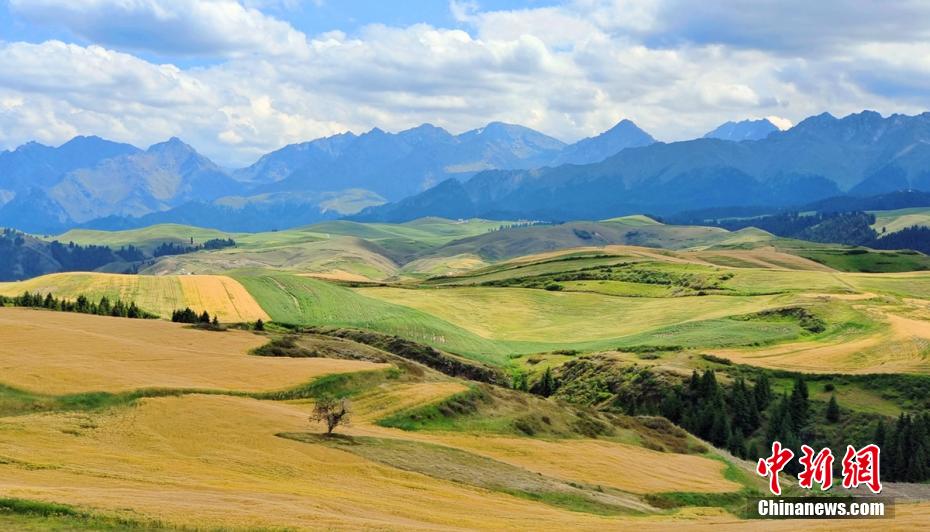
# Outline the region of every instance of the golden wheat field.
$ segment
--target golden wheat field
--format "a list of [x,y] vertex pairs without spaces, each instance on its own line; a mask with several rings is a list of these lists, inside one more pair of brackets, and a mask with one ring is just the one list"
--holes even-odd
[[146,388],[187,388],[259,391],[293,387],[325,374],[383,368],[384,365],[358,361],[330,359],[308,360],[249,356],[248,351],[265,343],[265,338],[245,331],[209,332],[159,320],[137,320],[28,309],[2,308],[0,314],[0,372],[3,384],[36,392],[59,394],[98,391],[118,392]]
[[[306,411],[295,405],[231,397],[194,395],[181,397],[145,399],[136,408],[95,414],[49,414],[0,419],[0,490],[7,496],[69,503],[124,516],[192,527],[255,527],[333,529],[525,529],[528,522],[537,530],[574,529],[621,529],[662,530],[682,526],[697,530],[726,529],[797,530],[800,522],[747,523],[721,511],[693,509],[648,516],[599,516],[559,509],[528,500],[384,466],[338,449],[292,441],[274,435],[281,431],[307,430]],[[899,505],[894,526],[876,520],[874,530],[907,529],[930,516],[929,505]],[[838,523],[821,521],[804,523],[803,529],[834,530]],[[536,451],[531,447],[526,450],[524,461],[532,461]],[[626,473],[621,469],[614,472],[621,478]]]
[[119,298],[125,301],[134,301],[144,310],[169,318],[173,310],[189,306],[199,313],[205,310],[218,316],[220,320],[236,322],[269,318],[252,296],[236,281],[230,277],[210,275],[170,276],[157,276],[72,272],[51,274],[23,281],[0,283],[0,295],[15,296],[27,291],[31,292],[52,293],[57,297],[74,298],[82,294],[93,300],[106,296],[111,299]]
[[[411,432],[377,426],[375,420],[394,413],[438,401],[468,389],[462,382],[437,375],[423,382],[385,382],[365,390],[354,399],[355,419],[340,432],[353,438],[413,443],[451,449],[477,460],[492,460],[543,481],[603,486],[612,500],[628,501],[629,509],[610,516],[578,511],[386,463],[320,440],[298,441],[280,436],[284,433],[319,434],[321,427],[308,422],[313,401],[270,401],[213,393],[150,398],[101,410],[35,413],[0,418],[0,492],[3,496],[68,504],[98,513],[171,526],[240,529],[526,529],[529,522],[537,530],[666,529],[683,526],[693,529],[797,529],[798,522],[747,523],[717,508],[655,510],[636,498],[649,493],[736,491],[740,486],[726,477],[724,462],[709,457],[649,450],[630,443],[586,438],[548,439],[456,432]],[[385,364],[321,358],[283,359],[248,356],[247,350],[263,343],[267,338],[243,331],[209,332],[157,320],[134,320],[9,308],[0,310],[0,364],[5,384],[54,394],[96,390],[120,391],[154,387],[214,388],[241,391],[278,389],[296,386],[323,375],[386,368]],[[894,526],[911,527],[930,515],[928,505],[900,505]],[[836,523],[806,522],[802,528],[832,530]],[[404,459],[421,459],[414,453]]]

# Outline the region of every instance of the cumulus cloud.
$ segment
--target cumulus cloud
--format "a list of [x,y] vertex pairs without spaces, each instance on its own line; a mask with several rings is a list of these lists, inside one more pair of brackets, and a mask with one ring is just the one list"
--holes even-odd
[[305,50],[306,38],[287,23],[264,14],[255,8],[244,5],[235,0],[9,0],[12,11],[32,22],[63,27],[92,42],[107,46],[146,51],[166,55],[209,56],[235,57],[251,54],[281,55],[286,54],[299,56]]
[[[347,130],[364,131],[376,126],[395,131],[429,121],[456,132],[497,120],[521,123],[569,141],[601,132],[623,118],[630,118],[662,140],[694,138],[726,121],[767,115],[780,128],[826,110],[838,115],[870,108],[885,112],[919,113],[930,105],[930,48],[924,3],[905,3],[876,10],[870,2],[828,20],[830,2],[815,2],[805,11],[800,5],[766,0],[701,4],[671,0],[572,0],[558,6],[484,12],[476,2],[454,0],[448,5],[459,27],[370,25],[350,34],[337,31],[309,37],[257,9],[286,7],[290,1],[258,0],[10,0],[15,11],[28,19],[62,25],[95,44],[0,42],[0,146],[8,147],[33,138],[47,142],[63,141],[75,134],[97,134],[144,146],[172,135],[180,136],[222,163],[244,164],[279,146]],[[202,55],[223,58],[207,66],[184,68],[139,59],[136,50],[148,50],[166,58]]]

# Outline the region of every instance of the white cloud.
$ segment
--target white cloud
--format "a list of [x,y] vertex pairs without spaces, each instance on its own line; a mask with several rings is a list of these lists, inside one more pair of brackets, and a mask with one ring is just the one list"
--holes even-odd
[[287,23],[264,14],[253,7],[247,7],[234,0],[9,0],[13,12],[33,22],[64,27],[84,38],[102,45],[169,55],[238,57],[251,54],[274,55],[300,55],[305,51],[306,37]]
[[781,117],[773,115],[770,115],[765,117],[768,121],[781,130],[785,130],[789,129],[794,126],[791,120]]
[[[575,0],[563,6],[486,12],[472,2],[452,1],[449,6],[462,28],[438,28],[424,23],[401,28],[374,24],[350,35],[338,31],[309,37],[253,8],[269,2],[239,4],[230,0],[11,0],[15,9],[33,19],[61,24],[101,45],[0,43],[0,146],[7,147],[32,139],[58,143],[75,134],[97,134],[144,146],[172,135],[180,136],[221,163],[243,164],[282,145],[351,129],[358,132],[377,126],[394,131],[429,121],[457,132],[496,120],[521,123],[569,141],[597,133],[628,117],[664,141],[696,137],[726,121],[767,115],[780,128],[825,110],[840,115],[870,107],[883,112],[918,113],[930,106],[930,46],[923,37],[911,4],[903,9],[898,32],[891,14],[874,14],[882,30],[870,37],[859,18],[841,17],[849,26],[848,34],[833,26],[820,31],[794,27],[783,30],[808,41],[809,49],[747,37],[747,30],[695,25],[687,17],[712,17],[674,0]],[[736,14],[709,9],[721,22],[784,28],[792,18],[777,3],[762,1]],[[208,66],[185,68],[152,63],[120,50],[141,49],[169,53],[223,56],[225,61]],[[184,33],[174,43],[170,29]]]

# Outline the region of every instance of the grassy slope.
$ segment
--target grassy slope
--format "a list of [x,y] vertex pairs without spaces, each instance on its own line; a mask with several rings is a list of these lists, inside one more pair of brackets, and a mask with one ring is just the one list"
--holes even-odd
[[65,243],[70,242],[83,245],[101,245],[116,248],[131,245],[150,251],[159,245],[166,242],[182,245],[189,245],[192,237],[195,244],[200,244],[207,240],[217,238],[232,238],[237,240],[241,238],[239,234],[224,232],[212,229],[178,224],[159,224],[143,228],[123,231],[105,231],[82,229],[75,229],[49,239],[58,240]]
[[723,319],[728,316],[753,312],[776,305],[776,300],[771,296],[744,297],[712,296],[691,299],[689,304],[683,304],[680,298],[617,297],[590,293],[551,292],[540,290],[505,288],[473,288],[431,289],[363,288],[357,290],[360,294],[416,309],[443,319],[484,338],[493,339],[519,353],[567,348],[600,349],[657,343],[688,346],[729,345],[790,339],[796,337],[799,331],[787,325],[770,326]]
[[486,362],[501,365],[510,351],[505,347],[425,312],[364,296],[348,289],[315,279],[279,273],[252,272],[234,275],[258,301],[275,321],[303,325],[325,325],[369,329],[390,334],[395,334],[448,351]]
[[930,226],[930,208],[922,207],[884,211],[870,211],[876,218],[876,223],[872,226],[879,234],[892,233],[913,226]]
[[[166,224],[138,230],[111,232],[87,231],[71,231],[65,235],[78,243],[93,243],[117,246],[132,244],[150,249],[163,242],[187,243],[191,234],[197,243],[205,239],[230,236],[236,240],[237,247],[215,251],[163,257],[144,272],[157,274],[216,273],[245,268],[267,268],[299,272],[331,274],[345,278],[381,280],[398,274],[399,264],[409,261],[417,255],[457,239],[483,234],[503,223],[480,220],[455,221],[436,218],[426,218],[402,224],[366,224],[344,221],[325,222],[284,231],[228,235],[213,230]],[[470,261],[452,258],[411,265],[404,273],[418,276],[420,270],[443,273],[473,266]]]

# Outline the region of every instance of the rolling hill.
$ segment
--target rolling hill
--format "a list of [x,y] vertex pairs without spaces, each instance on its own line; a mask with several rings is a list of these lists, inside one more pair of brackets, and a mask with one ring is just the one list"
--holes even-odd
[[[0,285],[0,295],[40,289],[62,296],[123,297],[162,314],[189,304],[246,330],[208,331],[160,320],[134,320],[34,309],[0,308],[0,362],[6,369],[0,387],[0,485],[7,497],[0,502],[0,527],[69,529],[198,528],[452,528],[507,527],[526,522],[553,528],[743,527],[745,498],[763,493],[766,485],[752,470],[781,399],[802,372],[809,385],[809,428],[833,448],[849,434],[865,434],[922,405],[930,366],[926,354],[930,276],[925,272],[869,274],[843,272],[828,265],[904,262],[913,258],[782,239],[761,231],[666,225],[643,215],[597,221],[545,224],[423,219],[399,225],[335,221],[279,232],[232,234],[174,225],[111,233],[77,230],[66,234],[77,241],[142,246],[232,236],[238,247],[164,257],[152,266],[183,265],[229,270],[227,275],[120,275],[65,273]],[[667,407],[669,397],[688,389],[693,371],[721,395],[714,412],[729,415],[742,388],[769,381],[771,402],[759,404],[758,426],[740,430],[734,416],[728,437],[705,434]],[[923,486],[886,480],[886,490],[897,495],[896,524],[922,524],[930,510],[920,501]],[[328,396],[351,400],[353,422],[328,437],[307,417]],[[346,276],[328,280],[306,276],[383,265],[357,274],[377,284]],[[829,399],[840,401],[840,422],[822,423]],[[835,261],[816,262],[801,255],[835,253]],[[259,317],[267,323],[264,331],[249,331]],[[786,481],[789,495],[802,493]]]

